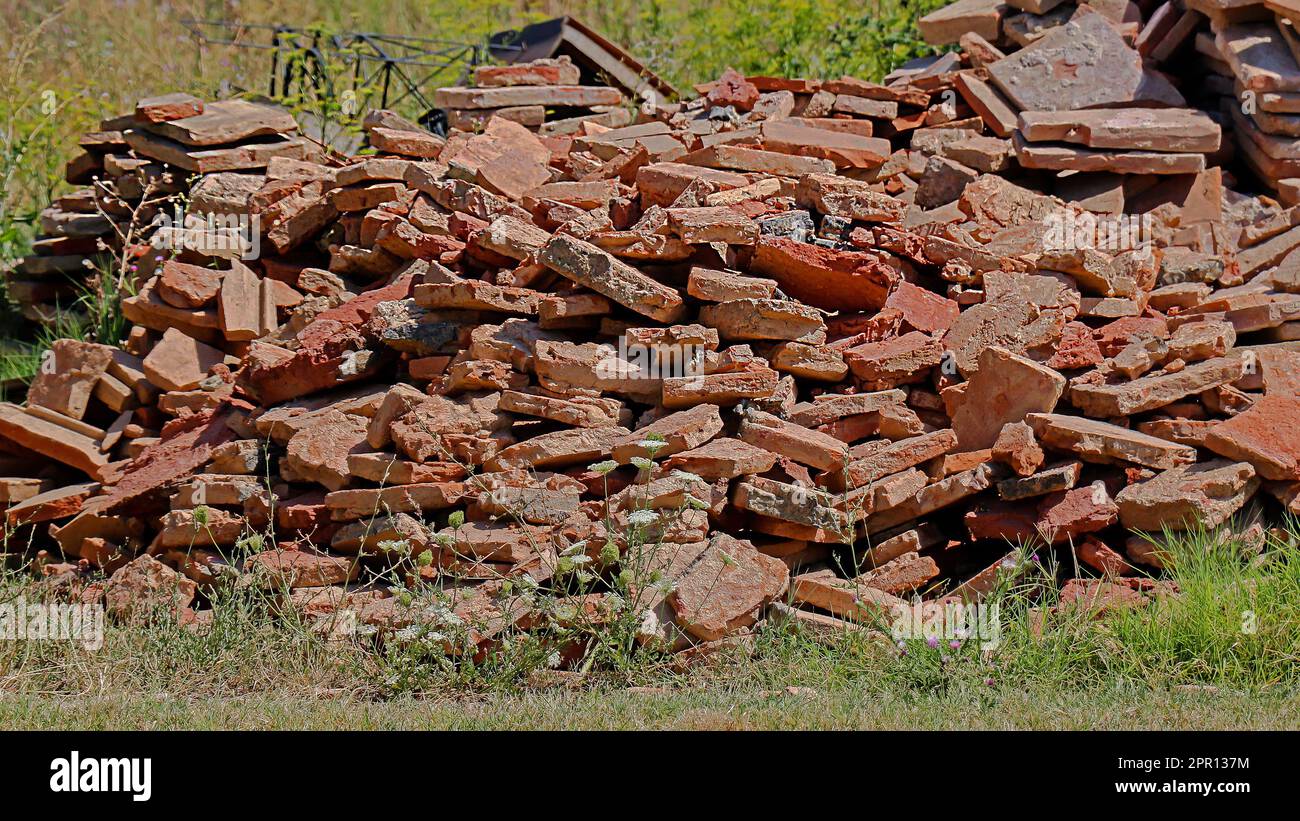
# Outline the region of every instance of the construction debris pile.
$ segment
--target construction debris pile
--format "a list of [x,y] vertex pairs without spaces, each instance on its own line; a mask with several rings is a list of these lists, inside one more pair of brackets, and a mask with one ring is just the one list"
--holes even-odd
[[[257,228],[258,254],[208,254],[200,242],[132,248],[138,291],[122,304],[132,329],[121,349],[73,339],[56,343],[22,406],[0,405],[9,549],[45,549],[50,577],[123,618],[161,601],[200,623],[216,585],[279,585],[313,619],[343,612],[380,633],[455,617],[485,653],[505,629],[541,626],[535,591],[563,592],[575,572],[599,583],[573,606],[591,615],[632,607],[645,641],[680,650],[733,641],[770,616],[830,629],[891,616],[907,600],[976,600],[1025,569],[1025,546],[1069,555],[1064,599],[1134,607],[1167,590],[1159,546],[1131,532],[1219,525],[1247,505],[1300,514],[1300,210],[1229,188],[1218,119],[1185,107],[1180,90],[1141,55],[1174,52],[1189,13],[1167,2],[1142,26],[1127,4],[1042,4],[1013,17],[983,0],[963,0],[923,21],[925,35],[963,48],[903,69],[881,83],[724,75],[689,102],[641,108],[632,124],[611,129],[608,110],[548,132],[533,106],[612,104],[595,91],[574,91],[561,64],[481,70],[477,88],[439,91],[459,127],[444,140],[384,110],[365,118],[373,155],[333,159],[297,146],[291,124],[228,102],[187,110],[147,106],[90,155],[106,169],[195,172],[185,224],[206,214],[240,215]],[[391,573],[440,589],[437,608],[420,594],[392,596]]]

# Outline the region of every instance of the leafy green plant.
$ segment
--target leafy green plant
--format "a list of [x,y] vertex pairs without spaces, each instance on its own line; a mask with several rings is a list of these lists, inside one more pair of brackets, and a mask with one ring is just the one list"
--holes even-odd
[[729,66],[746,73],[796,77],[827,78],[848,74],[875,81],[909,59],[935,53],[917,34],[914,20],[946,4],[943,0],[878,0],[866,8],[827,0],[779,0],[759,4],[735,0],[713,0],[691,3],[674,0],[619,0],[615,2],[574,4],[576,13],[640,56],[656,72],[685,92],[694,84],[714,79]]

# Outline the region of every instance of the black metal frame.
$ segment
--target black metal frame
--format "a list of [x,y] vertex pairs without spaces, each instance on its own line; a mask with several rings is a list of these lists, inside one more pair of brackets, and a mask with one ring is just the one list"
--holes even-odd
[[327,58],[351,64],[352,86],[354,91],[378,90],[380,108],[394,107],[410,99],[424,113],[435,107],[423,91],[433,79],[459,67],[457,84],[465,84],[474,68],[490,57],[486,43],[472,43],[408,36],[360,32],[329,34],[313,29],[293,26],[186,19],[180,22],[190,31],[198,45],[221,45],[272,51],[269,96],[286,96],[306,86],[333,96],[334,79],[324,68]]

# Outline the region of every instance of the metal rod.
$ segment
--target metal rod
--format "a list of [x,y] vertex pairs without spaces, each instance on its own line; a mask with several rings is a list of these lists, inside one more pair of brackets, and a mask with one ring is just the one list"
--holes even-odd
[[[306,95],[312,88],[318,96],[332,100],[337,89],[331,61],[350,73],[353,91],[378,90],[380,107],[390,107],[411,99],[428,110],[433,106],[422,88],[436,81],[465,83],[474,67],[485,61],[484,44],[421,37],[367,32],[344,32],[328,35],[321,30],[289,26],[189,18],[181,21],[199,44],[224,45],[271,52],[270,96]],[[259,32],[270,32],[270,44],[249,37]],[[505,48],[517,51],[520,47],[513,44]]]

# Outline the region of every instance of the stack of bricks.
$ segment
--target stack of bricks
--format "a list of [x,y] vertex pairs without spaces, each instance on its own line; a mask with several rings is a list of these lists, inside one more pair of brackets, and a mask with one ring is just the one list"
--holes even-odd
[[1287,205],[1300,203],[1300,46],[1291,17],[1300,18],[1300,10],[1294,4],[1224,3],[1219,0],[1196,0],[1191,4],[1209,20],[1207,26],[1195,36],[1195,50],[1207,80],[1207,99],[1218,101],[1218,109],[1232,129],[1241,161]]
[[611,86],[581,86],[580,70],[566,56],[513,65],[481,66],[474,70],[474,87],[446,87],[435,90],[434,104],[446,111],[449,128],[465,131],[481,131],[493,117],[516,122],[542,135],[572,134],[588,122],[607,127],[625,126],[630,120],[630,112],[623,94]]
[[31,254],[6,275],[8,294],[31,322],[55,323],[62,312],[79,313],[78,300],[103,272],[115,277],[124,245],[142,241],[141,230],[161,216],[170,216],[191,175],[228,171],[251,171],[264,168],[272,157],[303,158],[313,155],[313,145],[298,135],[294,118],[276,107],[236,100],[207,104],[187,94],[178,93],[142,100],[133,113],[102,122],[99,130],[85,135],[80,142],[82,152],[66,164],[66,181],[85,187],[60,197],[40,215],[40,231]]

